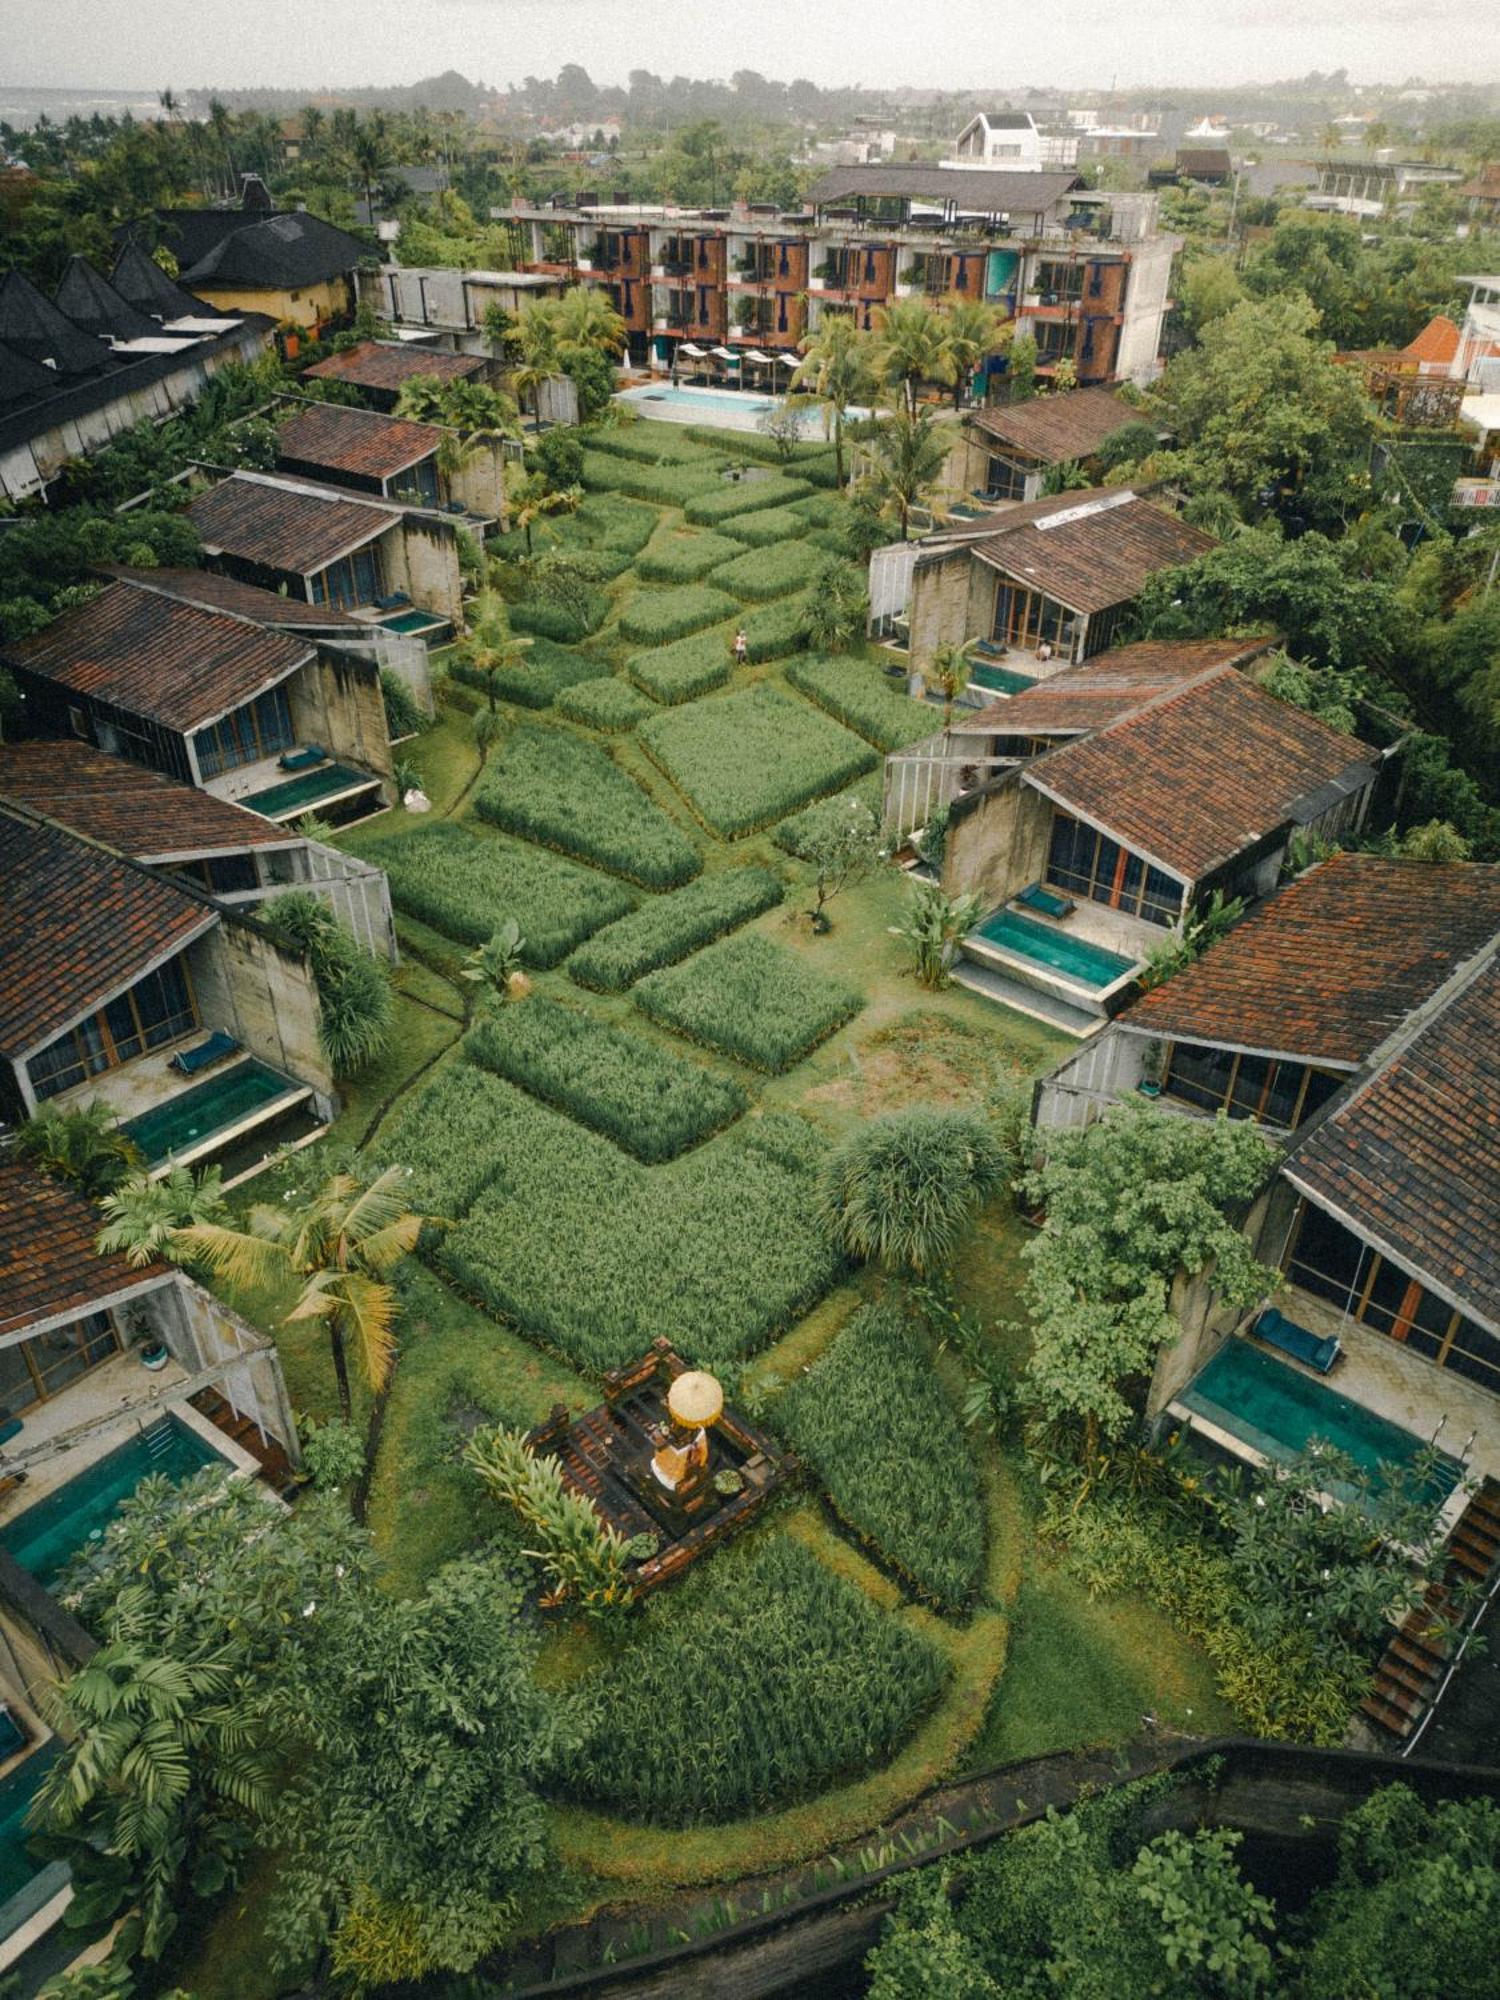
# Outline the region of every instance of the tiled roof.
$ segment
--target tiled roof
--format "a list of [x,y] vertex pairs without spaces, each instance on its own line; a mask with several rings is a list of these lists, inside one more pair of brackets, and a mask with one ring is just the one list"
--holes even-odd
[[1111,389],[1090,387],[974,412],[967,420],[973,428],[1047,465],[1091,455],[1111,436],[1130,423],[1148,421],[1145,414]]
[[281,460],[380,480],[390,478],[436,452],[445,433],[437,426],[384,415],[370,410],[316,402],[300,407],[279,426],[279,452]]
[[488,365],[483,355],[460,354],[402,343],[367,341],[345,351],[329,355],[304,371],[310,378],[342,380],[367,389],[397,392],[415,375],[431,375],[444,382],[465,379],[484,372]]
[[208,723],[294,672],[313,656],[308,641],[258,627],[240,618],[203,610],[123,582],[113,582],[87,604],[68,612],[38,633],[0,648],[0,658],[81,694],[88,694],[183,734]]
[[1261,639],[1222,639],[1142,642],[1099,654],[975,712],[955,717],[953,728],[962,734],[1081,734],[1106,726],[1160,695],[1211,669],[1247,662],[1273,642],[1271,634]]
[[218,915],[201,899],[104,850],[14,808],[0,806],[0,1053],[13,1058],[32,1052],[214,924]]
[[1352,1067],[1361,1063],[1465,962],[1500,934],[1500,865],[1422,863],[1343,852],[1312,868],[1259,905],[1195,962],[1141,997],[1118,1017],[1121,1025],[1168,1039],[1183,1039]]
[[308,577],[384,533],[402,517],[377,503],[330,497],[297,486],[286,480],[239,472],[198,497],[188,507],[187,514],[207,553],[221,553],[271,569]]
[[209,570],[174,568],[138,570],[122,565],[101,565],[101,572],[116,577],[138,589],[150,591],[202,609],[224,612],[277,630],[325,632],[329,635],[351,635],[369,639],[370,626],[338,607],[313,604]]
[[954,204],[959,211],[1029,216],[1053,209],[1070,190],[1084,185],[1077,172],[952,168],[920,163],[839,167],[820,177],[808,191],[806,201],[818,206],[864,198],[900,197]]
[[1433,317],[1417,336],[1400,351],[1402,358],[1422,364],[1450,364],[1456,358],[1460,341],[1460,330],[1453,320],[1443,315]]
[[1232,170],[1231,156],[1225,146],[1179,147],[1175,156],[1176,172],[1193,177],[1228,177]]
[[167,1276],[171,1267],[158,1261],[133,1270],[120,1252],[99,1256],[93,1247],[102,1222],[99,1213],[86,1197],[19,1162],[0,1160],[0,1332],[11,1336],[29,1326],[67,1314],[84,1315],[100,1300]]
[[39,740],[0,745],[0,798],[28,805],[84,835],[141,861],[159,861],[287,844],[293,837],[260,815],[122,758],[109,756],[77,740]]
[[1363,781],[1378,763],[1378,752],[1268,693],[1230,666],[1151,701],[1091,736],[1065,744],[1026,767],[1021,779],[1182,879],[1195,882],[1295,817],[1300,806],[1325,789]]
[[1091,613],[1130,601],[1156,572],[1188,563],[1216,546],[1215,539],[1124,487],[1076,496],[1076,518],[1070,509],[1053,510],[1047,524],[1036,518],[1018,521],[1003,515],[993,535],[972,544],[975,555],[1010,577],[1079,613]]
[[1357,1232],[1472,1315],[1500,1331],[1500,965],[1493,952],[1426,1026],[1395,1049],[1371,1079],[1358,1087],[1295,1150],[1283,1171],[1294,1185],[1353,1225]]

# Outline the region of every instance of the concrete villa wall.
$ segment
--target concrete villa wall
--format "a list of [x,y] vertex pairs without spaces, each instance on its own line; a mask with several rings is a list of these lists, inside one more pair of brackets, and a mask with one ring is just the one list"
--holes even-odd
[[333,1077],[319,1038],[319,1000],[310,968],[300,956],[286,951],[244,920],[227,918],[188,949],[187,960],[204,1028],[228,1030],[255,1056],[314,1088],[323,1117],[331,1116],[335,1099]]
[[298,742],[319,743],[336,757],[346,757],[388,779],[392,771],[392,756],[376,666],[350,653],[320,650],[315,661],[291,678],[287,688],[294,730]]
[[497,520],[503,532],[506,524],[505,494],[503,473],[504,459],[500,444],[496,441],[490,444],[478,443],[472,456],[452,474],[448,482],[453,496],[473,512]]
[[1071,1128],[1089,1125],[1120,1098],[1133,1092],[1143,1073],[1143,1057],[1149,1044],[1146,1037],[1111,1028],[1090,1039],[1079,1052],[1067,1058],[1037,1084],[1034,1121],[1039,1128]]
[[[1147,1416],[1155,1416],[1173,1400],[1247,1315],[1224,1305],[1212,1289],[1212,1272],[1189,1278],[1180,1273],[1174,1281],[1169,1304],[1183,1331],[1177,1339],[1159,1351],[1147,1401]],[[1256,1197],[1245,1217],[1242,1231],[1263,1261],[1274,1269],[1279,1265],[1296,1205],[1295,1191],[1278,1176]]]
[[996,575],[966,549],[961,549],[919,565],[913,575],[909,615],[912,665],[926,664],[941,645],[960,645],[972,637],[987,635],[992,626]]
[[943,863],[943,888],[947,895],[975,892],[988,908],[1004,901],[1044,874],[1050,839],[1053,809],[1049,801],[1019,782],[1018,773],[1007,773],[990,787],[955,802],[950,820]]
[[418,516],[407,516],[392,532],[382,537],[380,548],[386,589],[390,592],[404,590],[414,603],[462,626],[462,580],[459,566],[456,532],[451,524]]

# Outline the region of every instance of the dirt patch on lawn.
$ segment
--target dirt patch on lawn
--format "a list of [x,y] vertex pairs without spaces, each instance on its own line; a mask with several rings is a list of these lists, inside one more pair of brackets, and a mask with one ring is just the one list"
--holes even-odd
[[810,1106],[821,1103],[868,1117],[916,1104],[945,1107],[972,1106],[1018,1085],[1029,1072],[1020,1051],[1012,1053],[992,1036],[935,1009],[918,1009],[852,1043],[846,1072],[810,1090],[802,1102]]

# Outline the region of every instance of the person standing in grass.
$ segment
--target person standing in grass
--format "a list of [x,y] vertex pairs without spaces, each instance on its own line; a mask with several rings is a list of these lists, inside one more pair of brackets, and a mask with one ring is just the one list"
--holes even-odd
[[732,646],[733,657],[736,666],[743,666],[746,662],[748,655],[748,634],[742,626],[736,633]]

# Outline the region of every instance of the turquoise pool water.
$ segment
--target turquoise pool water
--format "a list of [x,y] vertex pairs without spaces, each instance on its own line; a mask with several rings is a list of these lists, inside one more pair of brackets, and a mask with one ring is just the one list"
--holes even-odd
[[149,1435],[136,1435],[9,1522],[0,1531],[0,1545],[45,1588],[50,1588],[71,1561],[102,1535],[122,1503],[149,1474],[164,1474],[176,1485],[207,1465],[225,1466],[228,1462],[186,1425],[170,1415]]
[[375,782],[367,774],[338,763],[327,764],[240,799],[237,803],[250,810],[273,817],[313,808],[320,802],[358,786]]
[[[1335,1446],[1365,1471],[1378,1474],[1382,1465],[1410,1466],[1424,1450],[1424,1440],[1236,1337],[1222,1347],[1177,1399],[1186,1407],[1280,1463],[1293,1459],[1315,1438]],[[1460,1463],[1445,1454],[1439,1457],[1427,1487],[1435,1509],[1450,1495],[1461,1475]],[[1338,1497],[1353,1497],[1346,1487]]]
[[[762,417],[781,399],[751,391],[677,387],[666,382],[652,383],[621,391],[615,399],[636,408],[642,415],[672,422],[697,423],[725,429],[755,431]],[[822,438],[822,415],[810,408],[800,413],[799,427],[804,439]],[[852,421],[870,414],[867,410],[850,407],[845,417]]]
[[190,1089],[122,1127],[152,1166],[205,1140],[293,1089],[290,1079],[252,1057]]
[[1078,982],[1096,988],[1105,988],[1132,971],[1136,962],[1065,932],[1004,909],[992,913],[973,935],[1046,966]]
[[386,629],[401,634],[425,633],[445,627],[447,622],[433,613],[422,610],[407,610],[380,618],[379,624]]
[[25,1824],[26,1814],[43,1778],[61,1752],[60,1739],[53,1736],[0,1781],[0,1904],[4,1903],[26,1886],[41,1866],[25,1852],[30,1830]]
[[1034,678],[999,665],[970,657],[968,664],[968,676],[970,683],[1000,694],[1013,695],[1026,691],[1037,683]]

